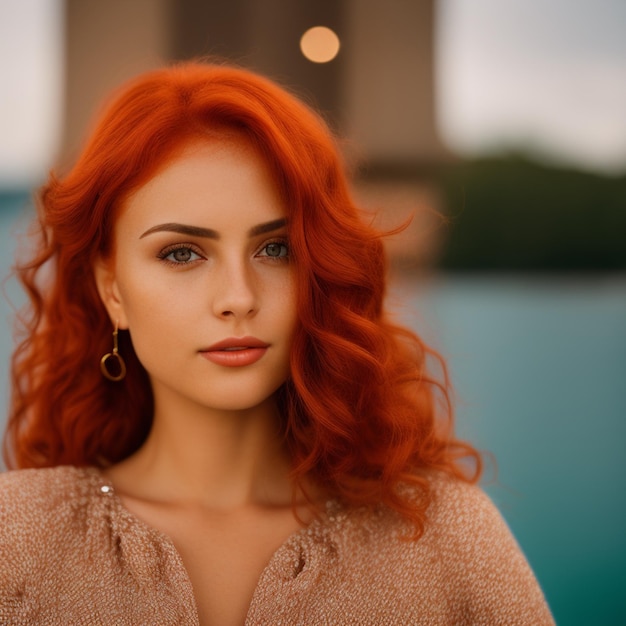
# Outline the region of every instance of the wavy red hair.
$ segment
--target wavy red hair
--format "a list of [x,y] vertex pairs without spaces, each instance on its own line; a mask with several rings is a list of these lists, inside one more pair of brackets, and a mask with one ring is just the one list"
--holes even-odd
[[295,479],[309,478],[352,505],[383,503],[399,511],[421,533],[430,496],[427,474],[436,469],[464,480],[477,480],[481,465],[477,451],[454,438],[445,366],[441,381],[428,373],[430,364],[442,362],[415,334],[390,322],[385,313],[386,262],[380,233],[365,222],[351,199],[344,169],[335,141],[321,118],[276,84],[244,70],[199,63],[188,63],[145,74],[125,86],[105,109],[76,165],[63,177],[52,176],[40,192],[39,241],[35,258],[16,269],[31,299],[30,316],[22,318],[25,334],[13,357],[13,394],[4,452],[9,467],[40,467],[64,464],[104,466],[127,457],[141,445],[149,432],[153,406],[148,376],[135,355],[127,333],[121,333],[120,348],[129,369],[124,383],[109,383],[99,372],[99,357],[110,350],[111,324],[96,288],[92,269],[96,258],[110,254],[112,229],[120,204],[186,142],[226,130],[247,136],[266,160],[289,211],[290,244],[297,274],[299,322],[291,358],[291,377],[278,392],[286,443],[291,453]]

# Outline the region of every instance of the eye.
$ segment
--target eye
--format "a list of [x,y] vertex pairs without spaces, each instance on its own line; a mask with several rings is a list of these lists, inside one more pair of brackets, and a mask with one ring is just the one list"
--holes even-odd
[[202,258],[203,258],[199,253],[195,251],[188,245],[180,245],[176,246],[171,246],[166,248],[159,253],[158,258],[174,265],[186,265]]
[[289,249],[287,243],[284,241],[274,241],[266,244],[262,247],[257,256],[271,258],[269,259],[284,260],[289,257]]

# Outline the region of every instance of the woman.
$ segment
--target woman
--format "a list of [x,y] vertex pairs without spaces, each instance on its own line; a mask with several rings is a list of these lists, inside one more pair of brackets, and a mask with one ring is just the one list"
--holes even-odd
[[330,133],[318,117],[275,84],[243,70],[199,64],[187,64],[143,75],[125,87],[105,110],[75,167],[63,177],[52,177],[41,193],[40,236],[36,257],[18,270],[31,297],[32,313],[13,361],[13,399],[5,446],[7,465],[20,470],[0,476],[0,624],[547,624],[553,621],[531,571],[495,508],[474,484],[480,473],[480,458],[472,447],[455,439],[447,410],[447,390],[426,372],[433,354],[413,333],[393,325],[384,313],[385,264],[380,235],[361,219],[349,196],[344,171]]

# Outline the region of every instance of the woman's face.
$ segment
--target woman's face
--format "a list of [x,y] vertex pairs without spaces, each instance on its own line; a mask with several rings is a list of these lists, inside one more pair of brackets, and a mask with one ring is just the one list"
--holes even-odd
[[285,207],[262,159],[242,140],[210,140],[193,143],[127,200],[115,225],[115,252],[110,262],[99,262],[95,272],[101,296],[113,321],[118,320],[121,329],[129,329],[135,351],[150,377],[157,411],[166,407],[175,410],[188,403],[219,410],[246,410],[265,403],[288,377],[291,341],[296,321],[294,273],[289,256]]

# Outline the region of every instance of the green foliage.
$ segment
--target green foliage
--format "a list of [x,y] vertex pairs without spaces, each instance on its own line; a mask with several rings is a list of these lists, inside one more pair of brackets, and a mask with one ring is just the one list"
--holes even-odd
[[626,175],[611,177],[542,165],[520,157],[512,156],[468,161],[445,170],[442,180],[446,213],[450,223],[447,240],[439,266],[446,270],[559,271],[601,271],[626,269]]

